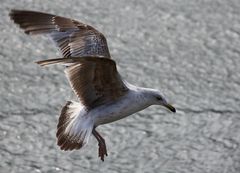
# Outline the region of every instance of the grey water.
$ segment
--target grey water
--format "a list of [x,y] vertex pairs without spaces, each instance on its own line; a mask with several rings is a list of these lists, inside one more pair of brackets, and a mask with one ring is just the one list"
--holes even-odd
[[[130,172],[143,173],[147,172],[166,173],[240,173],[240,168],[240,33],[240,4],[238,0],[190,0],[140,0],[136,1],[88,0],[74,0],[70,1],[60,0],[29,0],[7,1],[1,0],[0,31],[0,173],[30,173],[77,172],[89,173],[93,172],[126,173]],[[42,11],[73,18],[93,26],[106,35],[112,58],[117,61],[119,71],[124,79],[136,85],[153,88],[161,90],[167,99],[177,108],[177,113],[173,114],[158,106],[154,106],[117,122],[99,127],[99,131],[105,138],[109,154],[104,163],[97,157],[98,147],[96,141],[92,136],[87,146],[80,150],[69,152],[61,151],[56,144],[56,126],[60,110],[67,100],[73,99],[74,95],[64,75],[63,68],[59,66],[54,66],[43,68],[33,62],[49,58],[55,58],[60,56],[55,46],[44,36],[29,37],[9,20],[8,13],[12,8]]]

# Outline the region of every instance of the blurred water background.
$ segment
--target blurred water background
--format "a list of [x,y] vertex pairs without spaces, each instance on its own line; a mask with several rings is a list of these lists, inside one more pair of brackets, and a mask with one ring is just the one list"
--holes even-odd
[[[89,173],[93,172],[126,173],[132,172],[141,173],[145,172],[168,173],[240,173],[240,167],[240,36],[240,5],[239,0],[135,0],[131,1],[125,0],[117,1],[105,0],[0,0],[0,138],[0,173],[37,173],[74,172]],[[73,94],[64,75],[62,67],[56,66],[41,68],[33,62],[38,60],[58,57],[57,49],[48,38],[41,36],[30,37],[25,34],[9,20],[8,14],[11,8],[34,10],[46,12],[73,18],[91,25],[104,33],[107,38],[112,57],[117,61],[118,68],[124,79],[136,85],[160,89],[168,99],[177,109],[177,114],[172,114],[157,106],[153,106],[118,122],[99,127],[99,130],[105,138],[107,144],[109,155],[103,164],[97,157],[98,146],[96,140],[92,137],[86,147],[79,151],[67,152],[60,151],[56,144],[55,132],[60,109],[66,101],[72,99]]]

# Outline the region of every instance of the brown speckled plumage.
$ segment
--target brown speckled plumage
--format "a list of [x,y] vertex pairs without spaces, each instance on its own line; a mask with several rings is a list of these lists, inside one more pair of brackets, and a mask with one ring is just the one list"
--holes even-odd
[[110,58],[110,54],[108,48],[106,39],[103,34],[98,31],[92,27],[88,25],[82,23],[75,20],[50,14],[32,11],[12,10],[10,14],[11,19],[23,29],[25,33],[33,35],[38,34],[47,34],[55,41],[57,45],[60,49],[64,57],[75,57],[97,55],[106,57]]

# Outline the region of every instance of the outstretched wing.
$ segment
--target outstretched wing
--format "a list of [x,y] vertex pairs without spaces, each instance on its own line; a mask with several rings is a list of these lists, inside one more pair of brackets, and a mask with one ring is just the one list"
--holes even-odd
[[37,62],[39,64],[43,66],[58,63],[71,65],[64,70],[72,88],[84,106],[88,108],[93,108],[100,105],[112,102],[122,96],[125,95],[128,90],[127,86],[125,85],[117,71],[115,61],[107,58],[89,57],[84,57],[80,58],[77,57],[73,58],[65,58],[53,59],[45,60]]
[[64,57],[71,57],[92,56],[96,55],[99,56],[103,56],[110,59],[110,55],[106,39],[103,34],[98,31],[92,27],[72,19],[62,17],[50,14],[32,11],[16,10],[12,10],[9,15],[13,21],[17,24],[24,30],[26,34],[48,34],[53,40],[56,43]]

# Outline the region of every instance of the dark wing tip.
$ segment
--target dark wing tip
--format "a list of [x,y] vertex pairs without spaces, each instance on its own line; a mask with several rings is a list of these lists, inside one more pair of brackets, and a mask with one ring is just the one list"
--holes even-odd
[[[21,26],[22,22],[22,16],[26,11],[21,10],[11,9],[9,13],[9,16],[11,20],[21,28],[23,29],[25,28]],[[30,34],[30,32],[25,30],[23,31],[27,34]]]
[[22,29],[23,29],[26,34],[34,35],[35,34],[39,34],[50,33],[51,31],[55,30],[55,26],[53,25],[51,20],[54,15],[41,12],[27,10],[23,10],[11,9],[9,13],[9,15],[10,19]]
[[9,13],[9,16],[11,20],[15,20],[14,19],[18,10],[12,9],[11,9]]
[[9,13],[9,17],[13,20],[20,14],[25,11],[21,10],[13,9],[11,9]]

